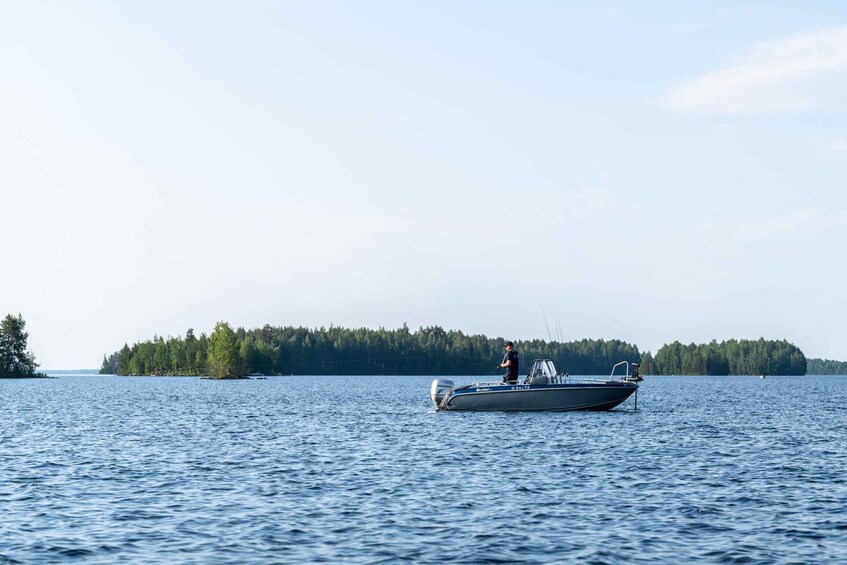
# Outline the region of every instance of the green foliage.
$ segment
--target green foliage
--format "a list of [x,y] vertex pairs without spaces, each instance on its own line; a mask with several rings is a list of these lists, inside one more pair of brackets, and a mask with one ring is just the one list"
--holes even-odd
[[126,343],[125,344],[119,353],[118,362],[118,374],[126,375],[130,372],[129,370],[130,360],[132,356],[132,352]]
[[643,375],[655,374],[653,371],[654,361],[651,353],[649,351],[642,354],[641,360],[640,373]]
[[214,378],[230,378],[244,376],[244,364],[239,361],[239,345],[236,334],[227,322],[218,322],[209,339],[208,354],[208,364],[210,375]]
[[847,362],[814,358],[807,361],[807,374],[814,375],[847,375]]
[[109,357],[104,356],[99,373],[102,374],[119,374],[121,352],[113,352]]
[[783,375],[806,375],[807,361],[801,350],[794,345],[784,340],[779,341],[759,339],[760,340],[729,340],[718,343],[714,340],[707,344],[694,344],[684,345],[677,341],[663,346],[656,353],[655,358],[649,357],[646,366],[642,366],[642,374],[667,375],[756,375],[760,374]]
[[13,376],[17,377],[32,376],[37,376],[35,370],[38,366],[32,352],[28,350],[27,343],[29,335],[25,330],[26,323],[20,314],[16,317],[9,313],[0,324],[0,376]]
[[[213,376],[237,376],[250,373],[274,374],[399,375],[492,375],[502,373],[496,367],[502,358],[504,340],[434,327],[421,328],[414,333],[405,325],[397,330],[335,327],[313,329],[298,327],[265,327],[249,330],[239,328],[234,331],[228,324],[220,322],[209,339],[203,333],[198,339],[190,329],[184,338],[155,339],[124,347],[117,355],[118,374],[170,374],[209,374]],[[636,346],[617,340],[584,340],[569,343],[547,342],[540,340],[517,341],[515,345],[521,355],[523,369],[527,371],[534,358],[552,358],[561,370],[577,374],[608,374],[613,364],[622,360],[637,362],[641,356]],[[112,367],[111,356],[105,366]]]
[[[251,373],[273,374],[378,375],[493,375],[502,373],[494,367],[502,359],[504,339],[473,335],[436,326],[420,328],[412,333],[406,325],[396,330],[334,327],[313,329],[289,326],[233,330],[226,322],[219,322],[210,338],[201,333],[198,338],[190,328],[184,338],[155,338],[123,348],[105,359],[104,367],[111,369],[117,364],[117,374],[176,375],[208,374],[217,377],[233,377]],[[649,352],[641,354],[637,346],[618,340],[585,339],[566,343],[540,340],[515,341],[515,345],[521,356],[523,372],[528,370],[534,358],[552,358],[559,369],[572,374],[606,375],[618,361],[641,362],[644,375],[718,375],[741,374],[804,375],[807,362],[801,350],[787,341],[737,340],[684,345],[678,342],[665,345],[653,355]]]

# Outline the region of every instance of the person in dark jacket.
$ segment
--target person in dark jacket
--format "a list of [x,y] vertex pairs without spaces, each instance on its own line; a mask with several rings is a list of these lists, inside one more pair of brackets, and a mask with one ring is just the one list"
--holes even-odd
[[497,367],[507,369],[507,372],[503,376],[502,380],[509,384],[516,384],[518,379],[519,371],[519,353],[514,349],[513,342],[507,341],[505,345],[506,353],[504,356],[503,360]]

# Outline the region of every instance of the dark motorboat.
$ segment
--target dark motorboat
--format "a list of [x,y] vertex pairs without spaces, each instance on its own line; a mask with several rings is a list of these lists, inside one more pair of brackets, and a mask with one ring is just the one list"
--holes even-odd
[[[583,410],[609,410],[619,405],[637,391],[641,378],[638,371],[639,365],[624,361],[614,365],[609,379],[594,379],[574,378],[569,375],[557,372],[552,360],[540,359],[534,361],[532,368],[523,383],[509,384],[502,382],[482,382],[456,387],[452,381],[444,379],[434,379],[431,388],[431,399],[438,410],[484,411],[560,411]],[[615,369],[620,366],[626,366],[626,373],[619,378],[614,377]]]

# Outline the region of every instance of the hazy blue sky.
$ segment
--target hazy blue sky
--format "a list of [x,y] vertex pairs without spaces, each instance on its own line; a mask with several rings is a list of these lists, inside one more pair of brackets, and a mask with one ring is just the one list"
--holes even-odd
[[621,338],[653,351],[666,342],[738,338],[787,338],[811,356],[847,359],[847,189],[847,4],[842,2],[619,2],[46,2],[4,0],[0,8],[0,238],[3,242],[0,311],[24,314],[32,348],[45,368],[98,367],[103,354],[140,339],[210,330],[217,319],[241,325],[441,326],[508,338],[547,337],[540,309],[559,314],[565,339]]

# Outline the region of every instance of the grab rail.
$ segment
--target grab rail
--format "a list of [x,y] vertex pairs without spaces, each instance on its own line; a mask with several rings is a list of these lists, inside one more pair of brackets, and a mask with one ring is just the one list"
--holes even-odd
[[[581,377],[567,376],[564,374],[558,374],[547,384],[596,384],[612,382],[613,378],[592,378],[585,376]],[[491,381],[489,382],[475,382],[465,385],[457,387],[453,390],[472,388],[485,388],[499,386],[515,386],[526,387],[527,383],[522,382],[512,383],[506,383],[503,381]]]
[[610,381],[613,380],[614,374],[617,367],[622,365],[626,365],[626,373],[624,376],[625,380],[629,378],[629,367],[630,363],[627,361],[621,361],[613,366],[610,376],[608,380]]

